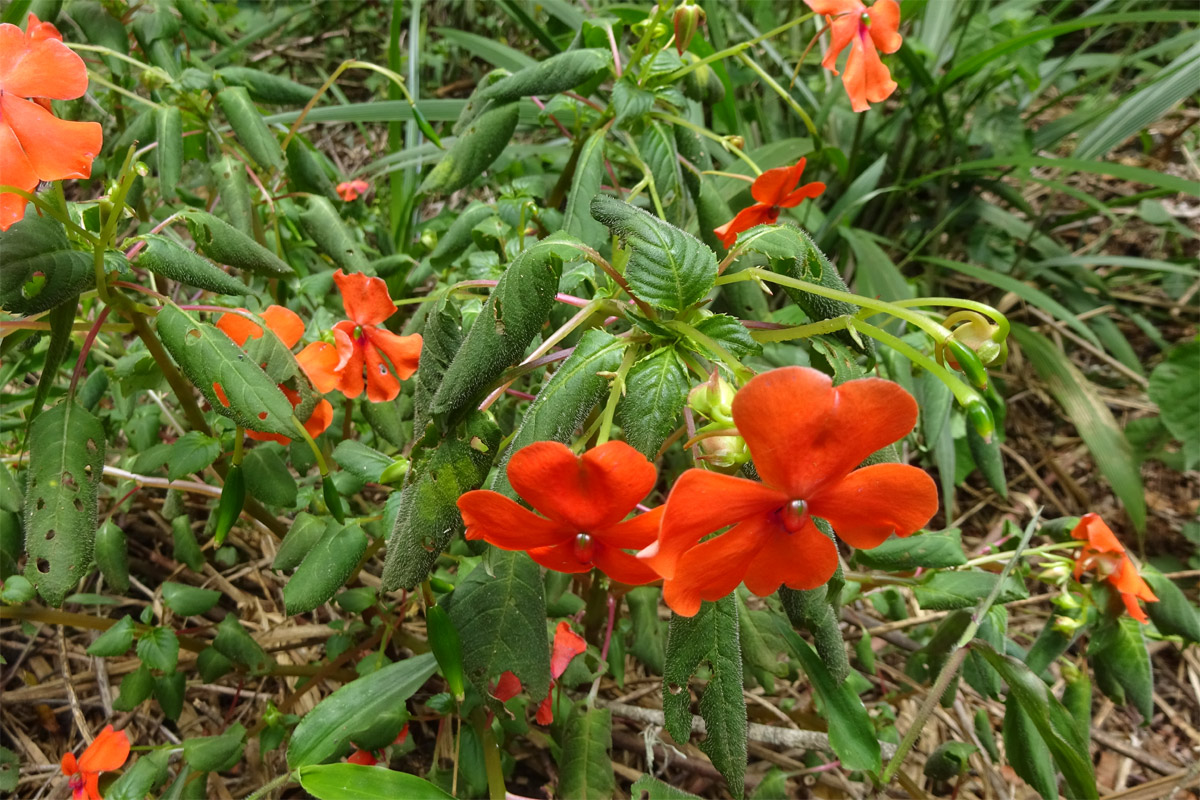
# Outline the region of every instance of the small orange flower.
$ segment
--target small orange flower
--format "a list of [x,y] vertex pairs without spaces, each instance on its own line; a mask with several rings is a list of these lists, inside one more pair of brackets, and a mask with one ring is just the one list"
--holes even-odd
[[[893,534],[906,537],[925,525],[938,509],[937,489],[929,475],[916,467],[888,462],[857,468],[869,455],[905,436],[917,422],[916,400],[897,384],[877,378],[851,380],[834,387],[828,375],[807,367],[787,367],[766,372],[748,381],[732,401],[732,418],[749,449],[762,482],[696,469],[687,470],[676,482],[667,500],[657,541],[638,555],[664,577],[664,601],[679,615],[694,616],[703,600],[720,600],[743,582],[754,595],[767,596],[783,585],[803,591],[826,584],[836,569],[838,556],[836,545],[815,526],[812,517],[824,518],[844,542],[861,549],[875,548]],[[702,537],[732,525],[728,531],[701,543]]]
[[363,180],[357,179],[346,182],[339,183],[336,187],[336,192],[341,199],[345,202],[351,202],[355,200],[369,189],[369,184]]
[[569,623],[561,620],[557,626],[552,647],[551,664],[551,678],[550,689],[545,699],[540,703],[535,716],[537,722],[542,725],[548,725],[553,722],[552,699],[556,683],[576,656],[586,651],[586,641],[573,631]]
[[65,753],[61,761],[61,768],[64,774],[69,777],[69,785],[72,791],[74,800],[103,800],[98,787],[99,773],[119,769],[125,762],[130,752],[131,744],[126,731],[114,731],[112,725],[107,725],[77,760],[72,752]]
[[1074,539],[1085,541],[1075,565],[1074,576],[1077,581],[1083,572],[1094,570],[1098,576],[1108,581],[1119,594],[1130,616],[1142,623],[1148,622],[1148,617],[1138,603],[1138,599],[1148,602],[1157,602],[1158,598],[1137,572],[1136,567],[1115,535],[1097,514],[1089,513],[1084,515],[1071,534]]
[[754,180],[751,190],[752,195],[757,203],[741,211],[728,223],[713,230],[727,250],[732,246],[740,233],[758,225],[776,223],[782,208],[796,207],[806,198],[815,198],[824,192],[825,184],[819,181],[798,186],[806,164],[806,158],[801,158],[795,165],[767,170]]
[[[50,99],[68,100],[82,96],[88,85],[86,66],[82,59],[63,44],[61,36],[53,24],[40,22],[34,14],[29,14],[25,33],[13,24],[0,24],[0,182],[32,193],[41,181],[90,177],[92,162],[102,147],[103,134],[99,123],[60,120],[51,113]],[[0,232],[23,218],[27,200],[13,193],[2,193],[0,197]]]
[[[288,349],[294,347],[303,335],[304,324],[300,317],[289,309],[278,305],[272,305],[259,315],[270,329]],[[251,320],[239,313],[225,313],[215,324],[241,348],[248,340],[261,338],[262,328]],[[319,368],[310,373],[309,366],[324,355],[324,364],[336,360],[336,351],[329,343],[317,342],[307,346],[296,357],[298,362],[320,393],[333,389],[326,381],[313,380],[313,373],[324,377],[324,371]],[[323,433],[332,422],[333,408],[327,400],[321,398],[303,424],[308,433],[315,438]],[[246,430],[246,436],[257,441],[275,441],[285,445],[290,442],[290,438],[277,434]],[[301,396],[297,392],[280,384],[281,390],[295,409],[301,404]],[[222,386],[216,385],[220,400],[227,403]]]
[[867,111],[870,102],[883,102],[897,87],[879,56],[879,50],[888,54],[896,52],[902,44],[902,38],[899,34],[900,6],[895,0],[878,0],[869,7],[859,0],[804,0],[815,13],[825,15],[832,28],[832,41],[821,65],[837,75],[836,60],[847,45],[852,46],[842,74],[843,84],[851,100],[853,112]]
[[540,565],[564,573],[586,572],[595,567],[622,584],[639,585],[658,580],[658,574],[624,550],[644,548],[656,538],[662,508],[625,520],[656,483],[656,468],[642,454],[624,442],[610,441],[578,456],[560,442],[534,442],[513,455],[507,467],[508,478],[518,495],[546,517],[535,515],[504,495],[489,490],[468,491],[457,502],[466,524],[466,539],[482,539],[504,550],[525,550]]
[[360,273],[346,274],[340,269],[332,275],[342,294],[347,319],[336,324],[333,331],[338,359],[334,365],[323,352],[302,360],[315,385],[329,385],[337,388],[348,398],[355,398],[361,395],[365,384],[369,401],[374,403],[391,401],[399,394],[401,381],[409,378],[417,370],[423,339],[418,333],[399,337],[379,325],[396,311],[383,280]]

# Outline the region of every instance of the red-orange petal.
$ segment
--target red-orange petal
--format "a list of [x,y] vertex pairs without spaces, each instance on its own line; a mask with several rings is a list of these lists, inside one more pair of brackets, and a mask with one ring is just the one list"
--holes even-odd
[[418,368],[423,342],[421,334],[413,334],[405,336],[394,334],[382,327],[364,328],[364,334],[371,345],[381,351],[390,363],[398,379],[402,381],[411,377]]
[[678,615],[691,617],[698,612],[702,600],[715,601],[729,594],[744,580],[748,569],[768,537],[776,534],[782,529],[767,515],[762,515],[738,525],[718,536],[700,543],[682,555],[674,579],[665,581],[663,588],[663,600]]
[[882,62],[873,42],[856,37],[853,41],[842,78],[844,86],[851,101],[852,111],[859,112],[867,110],[870,102],[880,102],[887,98],[897,88],[897,84],[893,81],[887,68]]
[[1080,521],[1070,534],[1075,539],[1087,541],[1087,547],[1092,550],[1104,553],[1119,553],[1124,554],[1126,550],[1112,531],[1098,514],[1088,513],[1081,517]]
[[98,123],[61,120],[37,104],[6,93],[0,93],[0,115],[11,128],[35,173],[43,181],[90,177],[93,158],[101,151],[103,137],[102,129]]
[[12,24],[0,24],[0,91],[19,97],[35,97],[67,100],[79,97],[86,91],[88,84],[86,66],[81,58],[62,43],[60,36],[52,24],[37,22],[37,18],[32,15],[25,34]]
[[592,558],[593,565],[615,582],[633,586],[639,586],[654,582],[662,578],[649,565],[623,550],[608,546],[602,543],[597,543]]
[[1129,615],[1140,623],[1145,624],[1149,622],[1148,616],[1139,604],[1136,596],[1128,593],[1121,593],[1120,597]]
[[681,557],[703,537],[729,525],[769,514],[790,501],[788,496],[762,483],[698,469],[689,469],[676,482],[665,505],[658,539],[637,555],[667,580],[676,578]]
[[1149,586],[1141,577],[1131,559],[1126,556],[1121,561],[1117,569],[1107,580],[1120,592],[1150,602],[1156,602],[1158,599]]
[[362,394],[364,387],[364,348],[354,341],[340,328],[345,323],[339,323],[333,330],[339,357],[337,372],[339,380],[337,388],[349,399],[354,399]]
[[820,15],[838,15],[852,13],[860,13],[865,9],[861,0],[805,0],[806,5],[814,12]]
[[79,759],[79,769],[84,772],[100,772],[118,769],[126,762],[132,745],[125,730],[115,732],[112,726],[108,724],[83,753]]
[[362,349],[366,374],[366,381],[368,400],[373,403],[390,402],[400,393],[400,382],[384,361],[379,350],[368,342]]
[[731,248],[736,241],[738,234],[758,225],[774,223],[778,218],[779,212],[777,208],[756,203],[739,212],[729,223],[714,229],[714,232],[721,241],[723,246],[727,249]]
[[597,530],[592,532],[595,538],[606,545],[613,548],[641,550],[654,542],[658,535],[665,506],[661,506],[610,527]]
[[806,165],[806,158],[803,157],[794,165],[766,170],[755,179],[752,185],[751,192],[757,203],[769,206],[779,206],[800,180]]
[[358,765],[372,766],[379,763],[372,752],[365,750],[359,749],[346,758],[346,763]]
[[339,269],[332,275],[342,294],[343,302],[347,317],[357,325],[366,327],[380,324],[396,311],[396,307],[390,298],[386,284],[381,278],[368,276],[362,273],[345,273]]
[[67,752],[62,757],[60,763],[60,767],[64,775],[70,776],[78,773],[79,771],[77,760],[73,752]]
[[764,483],[786,493],[791,498],[808,500],[825,485],[841,479],[874,452],[908,434],[917,421],[917,403],[900,385],[874,377],[848,381],[834,388],[830,376],[808,367],[786,367],[759,374],[738,391],[732,404],[733,417],[752,454],[757,471]]
[[466,525],[466,538],[473,540],[483,539],[495,546],[508,550],[527,550],[558,545],[571,542],[578,531],[560,523],[545,519],[534,514],[507,497],[489,490],[476,490],[465,493],[458,499],[457,504]]
[[331,404],[325,399],[320,399],[314,408],[308,419],[303,423],[305,428],[309,435],[315,438],[325,432],[329,427],[332,422],[333,414],[333,409]]
[[500,676],[491,694],[503,703],[519,694],[522,690],[522,686],[520,681],[515,674],[510,671],[504,671]]
[[296,356],[297,361],[317,391],[323,394],[332,391],[338,386],[340,379],[337,369],[340,362],[337,348],[327,342],[319,341],[305,346]]
[[595,566],[591,561],[585,562],[580,560],[573,537],[571,541],[552,546],[531,548],[526,552],[534,562],[545,568],[556,571],[570,574],[589,572]]
[[240,347],[244,347],[246,342],[251,339],[259,339],[262,335],[262,328],[254,321],[240,313],[234,312],[222,314],[216,322],[216,327],[226,334],[236,344]]
[[551,663],[551,674],[552,680],[558,680],[565,671],[574,657],[586,651],[587,647],[586,641],[573,630],[568,622],[560,621],[557,626],[552,646]]
[[832,18],[831,23],[831,42],[822,61],[822,67],[829,69],[835,76],[840,74],[836,66],[836,62],[843,50],[858,38],[860,20],[857,13],[848,13]]
[[268,327],[282,342],[289,349],[295,346],[303,335],[305,327],[304,322],[296,313],[285,307],[277,305],[271,305],[264,311],[260,315]]
[[[0,183],[17,187],[29,192],[35,192],[39,182],[38,176],[29,161],[16,135],[8,124],[0,116],[0,177]],[[0,231],[5,231],[13,224],[23,218],[28,201],[23,197],[14,193],[9,192],[0,194]]]
[[822,182],[811,182],[797,188],[786,196],[778,205],[783,208],[789,208],[797,206],[805,199],[812,199],[818,197],[824,192],[826,185]]
[[927,524],[938,510],[938,496],[935,482],[925,471],[913,466],[885,462],[853,471],[843,480],[827,486],[808,498],[808,513],[828,520],[839,538],[856,548],[867,549],[879,546],[892,534],[907,537]]
[[552,707],[553,689],[553,682],[549,692],[539,704],[535,717],[537,723],[544,726],[550,725],[553,721],[553,711]]
[[902,44],[902,38],[898,32],[900,17],[900,5],[893,0],[877,0],[866,12],[871,20],[871,24],[868,29],[871,38],[880,51],[890,54],[896,52]]
[[782,584],[797,590],[809,590],[824,585],[833,576],[838,564],[837,548],[831,540],[819,531],[811,520],[798,531],[791,533],[781,527],[763,538],[761,547],[746,570],[744,581],[747,588],[756,595],[764,597],[774,593]]
[[515,491],[533,507],[550,518],[570,526],[577,532],[594,532],[612,526],[623,519],[653,488],[657,478],[657,470],[642,454],[624,442],[610,441],[577,456],[562,443],[544,441],[533,443],[514,454],[507,465],[507,476]]

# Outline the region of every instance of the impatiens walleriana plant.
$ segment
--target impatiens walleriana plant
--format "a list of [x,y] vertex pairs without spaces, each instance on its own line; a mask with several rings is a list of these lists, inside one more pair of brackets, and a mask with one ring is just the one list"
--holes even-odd
[[825,191],[825,183],[815,182],[799,185],[807,162],[807,158],[801,158],[794,166],[768,169],[752,181],[751,193],[756,203],[739,212],[729,222],[713,230],[725,248],[731,248],[739,234],[758,225],[776,223],[782,209],[798,206],[803,200],[820,196]]
[[115,731],[112,725],[107,725],[78,758],[70,751],[62,757],[60,766],[64,775],[68,776],[73,800],[103,800],[99,788],[99,777],[101,773],[117,770],[123,766],[130,753],[131,743],[125,730]]

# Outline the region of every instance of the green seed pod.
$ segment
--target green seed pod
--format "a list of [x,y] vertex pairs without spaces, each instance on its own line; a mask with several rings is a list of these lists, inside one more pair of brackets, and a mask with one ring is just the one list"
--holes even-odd
[[323,477],[323,496],[327,507],[331,515],[340,523],[345,523],[345,511],[342,503],[342,499],[330,476],[327,475]]
[[444,149],[439,136],[434,130],[424,114],[416,104],[412,104],[410,107],[414,118],[421,132],[433,143],[440,149]]
[[988,386],[988,379],[987,372],[978,354],[964,343],[954,338],[948,338],[945,344],[946,349],[949,353],[953,362],[957,362],[957,367],[961,370],[971,385],[978,389],[983,390]]
[[116,592],[121,593],[128,591],[130,584],[126,538],[123,530],[109,519],[97,531],[94,544],[94,559],[107,584]]
[[241,465],[233,465],[226,476],[218,506],[214,531],[214,541],[217,546],[221,545],[240,515],[244,505],[245,497],[245,481]]
[[430,646],[452,693],[461,702],[465,695],[461,642],[458,634],[447,612],[440,606],[435,605],[426,608],[426,619]]
[[968,421],[986,444],[990,442],[995,431],[995,422],[987,403],[980,397],[974,396],[964,405]]

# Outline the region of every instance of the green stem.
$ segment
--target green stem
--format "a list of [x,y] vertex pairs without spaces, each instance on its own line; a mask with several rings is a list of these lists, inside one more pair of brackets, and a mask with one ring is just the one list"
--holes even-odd
[[597,437],[597,445],[604,444],[609,440],[616,407],[620,399],[624,394],[626,376],[638,357],[641,348],[631,346],[625,350],[622,362],[619,367],[610,389],[609,397],[603,412]]
[[[1080,542],[1074,540],[1067,542],[1057,542],[1026,550],[1023,555],[1027,556],[1042,555],[1062,550],[1072,550],[1080,547]],[[1003,551],[982,556],[969,560],[962,568],[968,568],[990,563],[1003,562],[1014,558],[1014,553],[1007,551]]]
[[94,246],[99,241],[95,235],[74,223],[69,217],[56,207],[35,194],[15,186],[0,183],[0,193],[6,194],[10,193],[15,194],[34,204],[39,210],[51,217]]
[[489,800],[506,800],[506,790],[500,756],[499,747],[485,718],[482,707],[478,707],[471,712],[470,721],[477,734],[482,746],[485,770],[487,778]]
[[820,137],[818,131],[811,118],[800,106],[791,93],[776,81],[756,62],[743,52],[739,52],[736,57],[759,76],[802,120],[814,140],[814,149],[820,150]]
[[299,780],[297,772],[288,772],[275,778],[247,797],[246,800],[260,800],[266,797],[275,789],[295,779]]
[[965,309],[975,311],[987,317],[998,325],[1001,340],[1007,337],[1011,327],[1008,318],[992,306],[972,300],[950,297],[936,296],[934,297],[924,297],[893,301],[893,304],[899,307],[912,308],[930,306],[940,306]]
[[679,320],[674,320],[666,323],[667,327],[675,330],[711,351],[729,368],[736,380],[740,383],[747,381],[752,377],[753,373],[736,358],[717,342],[694,327]]
[[307,444],[312,452],[318,466],[319,472],[322,478],[328,476],[329,472],[328,466],[319,447],[311,435],[300,421],[293,415],[292,420],[294,426]]
[[745,42],[737,44],[716,52],[669,74],[663,78],[665,83],[674,83],[690,72],[703,66],[728,57],[737,55],[760,42],[774,37],[812,18],[815,14],[811,12],[800,16],[784,24]]
[[[651,117],[675,125],[684,127],[704,137],[719,143],[728,151],[748,165],[753,171],[755,175],[760,175],[763,170],[745,153],[740,148],[730,145],[727,137],[713,132],[704,127],[693,123],[679,116],[663,112],[651,112]],[[746,175],[728,174],[728,177],[746,179]],[[725,174],[717,172],[710,172],[707,174]]]
[[762,343],[787,341],[796,339],[807,338],[818,335],[833,333],[847,328],[850,321],[855,318],[845,315],[802,325],[776,329],[754,329],[750,331],[751,337],[756,341]]
[[72,42],[66,43],[70,49],[94,52],[126,62],[137,67],[139,71],[153,73],[162,80],[165,85],[173,82],[171,75],[161,68],[147,64],[137,59],[103,46]]
[[951,391],[957,400],[964,408],[973,403],[986,403],[978,392],[960,380],[958,376],[898,337],[863,321],[857,321],[854,325],[855,330],[861,331],[901,353],[942,381]]

